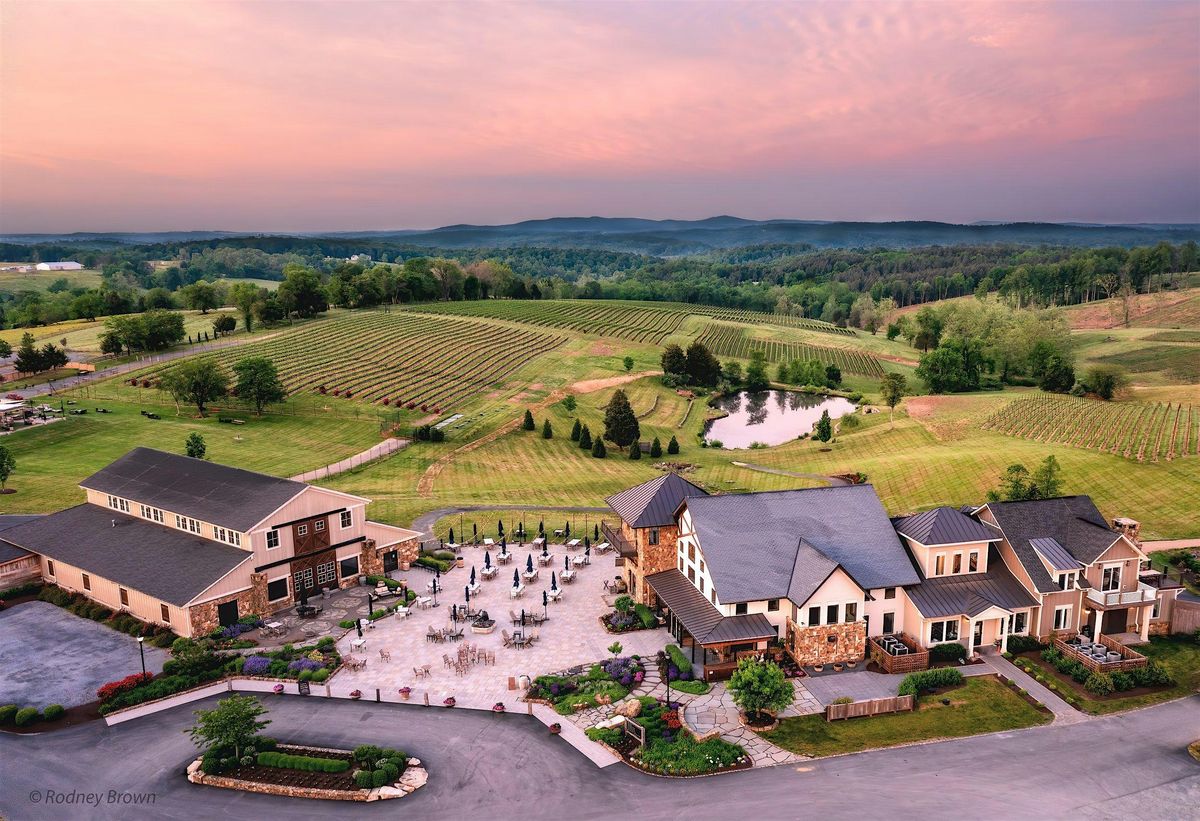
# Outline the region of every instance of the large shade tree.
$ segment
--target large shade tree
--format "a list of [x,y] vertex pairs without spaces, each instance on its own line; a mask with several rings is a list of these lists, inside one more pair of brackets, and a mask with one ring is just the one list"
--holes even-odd
[[234,364],[233,369],[236,381],[235,390],[238,397],[253,404],[256,415],[261,416],[265,405],[283,401],[287,394],[274,363],[266,357],[246,357]]
[[186,360],[168,371],[162,378],[162,388],[170,394],[177,404],[181,403],[192,404],[196,406],[200,416],[206,416],[208,403],[227,395],[229,379],[215,361],[208,357]]

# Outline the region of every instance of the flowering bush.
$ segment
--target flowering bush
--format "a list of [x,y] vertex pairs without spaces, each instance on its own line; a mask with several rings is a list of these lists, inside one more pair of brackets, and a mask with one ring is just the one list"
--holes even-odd
[[273,692],[278,695],[284,692],[284,684],[276,684],[273,688]]
[[288,664],[288,671],[298,673],[306,670],[313,671],[324,668],[324,663],[305,657],[293,661]]
[[106,701],[118,695],[132,690],[138,686],[149,681],[154,677],[150,674],[137,673],[126,677],[120,680],[107,683],[101,686],[97,691],[97,697],[102,701]]
[[349,694],[352,699],[359,699],[363,696],[361,690],[356,689],[352,691]]
[[255,655],[246,658],[242,671],[245,675],[264,675],[269,671],[271,664],[271,659],[265,656]]
[[447,707],[453,707],[456,703],[456,699],[452,696],[446,698],[443,703]]

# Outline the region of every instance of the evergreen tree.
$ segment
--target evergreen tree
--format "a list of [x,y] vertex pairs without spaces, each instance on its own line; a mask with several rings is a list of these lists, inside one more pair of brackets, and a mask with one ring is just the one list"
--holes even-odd
[[17,354],[13,364],[18,373],[37,373],[43,370],[40,353],[34,345],[34,338],[31,333],[27,332],[22,335],[20,344],[17,350]]
[[594,458],[605,458],[607,454],[605,445],[602,437],[597,437],[591,449],[591,453]]
[[630,356],[625,356],[623,360],[623,364],[626,372],[630,372],[632,370],[634,363],[634,359]]
[[16,461],[10,450],[4,444],[0,444],[0,490],[4,490],[7,481],[16,467]]
[[549,419],[545,419],[542,429],[542,438],[547,439],[552,439],[553,435],[551,423]]
[[579,448],[586,450],[590,450],[593,444],[591,435],[588,426],[585,424],[582,428],[578,442]]
[[721,367],[719,362],[702,342],[695,341],[688,347],[686,355],[687,373],[692,384],[705,387],[714,387],[721,377]]
[[204,439],[198,432],[191,432],[187,438],[185,444],[186,455],[191,458],[204,459],[206,454],[206,444]]
[[[746,371],[745,382],[746,390],[750,392],[760,392],[768,390],[770,386],[766,370],[765,355],[760,351],[754,351],[751,356],[751,361]],[[787,382],[784,378],[781,382]]]
[[827,387],[834,388],[841,384],[842,380],[842,374],[840,368],[835,364],[831,364],[825,367],[826,381]]
[[815,427],[814,434],[815,438],[822,442],[828,442],[832,437],[832,423],[829,415],[828,410],[824,410],[818,422]]
[[650,450],[650,456],[653,458],[657,458],[662,457],[663,451],[659,438],[655,437],[652,442]]
[[523,419],[522,425],[522,429],[526,431],[531,431],[535,430],[535,424],[533,416],[530,410],[526,409]]
[[582,428],[580,421],[576,418],[570,434],[571,441],[578,442],[580,439]]
[[680,448],[676,438],[673,434],[667,446],[667,453],[670,455],[676,455],[680,452]]
[[638,439],[640,434],[640,426],[626,394],[622,389],[616,389],[605,410],[605,428],[603,437],[622,447]]
[[629,447],[628,456],[630,460],[641,460],[641,451],[640,442],[634,441]]
[[661,363],[664,374],[671,376],[685,376],[687,373],[687,359],[685,353],[679,345],[671,344],[665,348],[661,358]]
[[789,383],[791,380],[791,372],[787,363],[785,362],[780,362],[778,368],[777,368],[776,381],[782,383]]

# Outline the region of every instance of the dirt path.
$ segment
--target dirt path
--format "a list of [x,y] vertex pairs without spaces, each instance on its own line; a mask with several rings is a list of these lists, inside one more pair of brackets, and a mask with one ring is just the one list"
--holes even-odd
[[[418,494],[420,498],[431,498],[433,494],[433,487],[437,478],[455,458],[481,448],[517,428],[523,419],[518,413],[513,419],[495,430],[456,449],[441,457],[427,468],[418,483]],[[662,371],[645,371],[610,377],[579,381],[564,389],[555,390],[540,401],[528,407],[531,412],[542,410],[563,399],[568,393],[577,394],[589,393],[629,383],[645,377],[659,374]]]
[[294,481],[311,482],[348,471],[390,454],[410,444],[410,440],[399,438],[389,438],[364,451],[320,468],[291,477]]
[[827,482],[830,486],[850,486],[850,482],[842,478],[812,473],[796,472],[738,461],[730,462],[735,466],[759,472],[791,477],[813,479]]
[[439,508],[420,515],[411,523],[411,529],[423,533],[430,533],[437,521],[445,516],[471,512],[495,510],[550,511],[573,513],[612,513],[611,508],[605,507],[538,505],[508,504],[485,504]]

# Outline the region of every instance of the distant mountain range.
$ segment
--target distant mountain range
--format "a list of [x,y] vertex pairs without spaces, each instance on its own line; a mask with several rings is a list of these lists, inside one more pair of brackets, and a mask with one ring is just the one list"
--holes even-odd
[[[1200,239],[1200,224],[1134,224],[1112,225],[1037,222],[956,224],[926,221],[864,222],[785,220],[752,220],[729,216],[721,216],[700,220],[653,220],[634,218],[566,217],[527,221],[504,225],[452,225],[430,230],[276,233],[269,236],[359,240],[372,244],[398,244],[436,249],[501,248],[525,246],[587,248],[667,256],[694,254],[723,249],[768,244],[804,244],[819,248],[997,244],[1099,246],[1112,245],[1129,246]],[[253,232],[182,231],[174,232],[124,233],[20,234],[0,235],[0,242],[27,244],[50,242],[77,242],[81,244],[137,244],[218,240],[239,237],[268,235]]]

